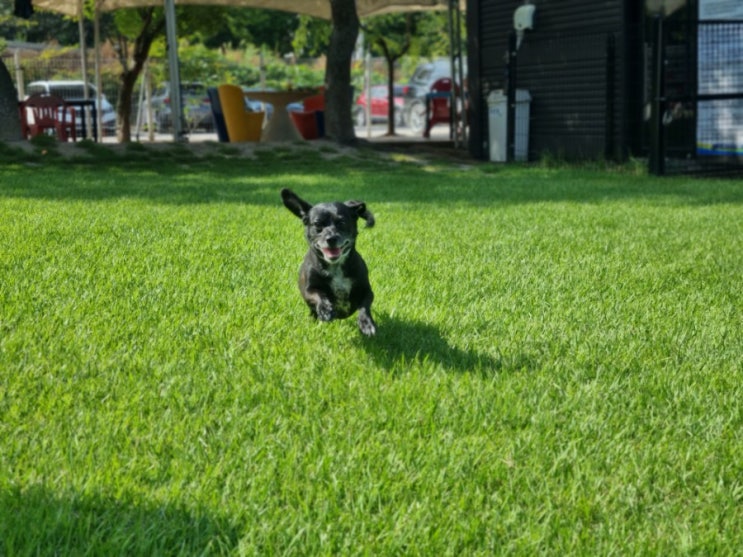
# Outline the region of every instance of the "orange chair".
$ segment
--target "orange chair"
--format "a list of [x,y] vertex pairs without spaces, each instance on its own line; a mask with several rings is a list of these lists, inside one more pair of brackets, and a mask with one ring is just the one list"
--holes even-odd
[[246,109],[243,90],[239,86],[228,84],[218,86],[218,94],[228,136],[230,142],[260,141],[265,112],[251,112]]
[[[22,119],[27,123],[22,125],[23,132],[28,134],[27,137],[34,137],[44,133],[48,130],[54,130],[60,141],[77,140],[76,133],[76,112],[74,108],[66,103],[61,97],[54,95],[43,95],[37,92],[23,102]],[[26,120],[30,110],[31,121]]]
[[426,125],[423,133],[423,137],[430,138],[430,132],[432,127],[438,123],[451,123],[452,81],[450,78],[441,78],[432,85],[430,93],[426,95]]

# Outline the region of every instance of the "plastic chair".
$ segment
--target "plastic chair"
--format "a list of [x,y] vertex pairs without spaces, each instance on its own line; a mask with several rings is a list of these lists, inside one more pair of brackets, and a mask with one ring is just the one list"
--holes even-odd
[[26,106],[25,101],[19,101],[18,104],[19,113],[21,130],[21,137],[24,139],[29,139],[30,135],[30,131],[28,113]]
[[223,84],[218,87],[219,102],[224,119],[228,137],[230,142],[260,141],[265,112],[253,112],[246,110],[244,94],[241,88],[235,85]]
[[325,100],[324,93],[320,93],[309,97],[303,100],[303,111],[290,111],[290,116],[295,126],[303,138],[307,140],[317,139],[324,136],[324,118]]
[[451,118],[452,80],[449,78],[442,78],[434,82],[431,88],[431,92],[426,95],[426,123],[422,137],[429,138],[431,129],[436,123],[451,123]]
[[26,120],[26,126],[22,125],[22,130],[28,130],[28,137],[34,137],[44,133],[48,130],[53,130],[60,141],[77,140],[76,133],[76,112],[74,108],[66,103],[62,98],[55,95],[43,95],[37,92],[24,101],[23,118],[27,117],[30,109],[32,121]]
[[218,89],[215,87],[208,87],[207,93],[210,100],[210,104],[214,119],[215,129],[220,142],[229,142],[229,138],[223,113],[219,97]]

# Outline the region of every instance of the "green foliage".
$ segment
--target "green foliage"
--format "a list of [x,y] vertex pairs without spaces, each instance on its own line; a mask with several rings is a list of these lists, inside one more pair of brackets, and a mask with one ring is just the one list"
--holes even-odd
[[225,74],[230,71],[231,66],[218,50],[210,49],[201,44],[196,44],[192,45],[185,41],[181,41],[178,51],[179,53],[179,68],[182,81],[199,81],[207,83],[218,83]]
[[52,12],[36,11],[31,19],[26,20],[12,16],[0,17],[0,35],[10,40],[15,40],[31,42],[44,42],[53,41],[63,45],[79,44],[79,34],[77,21]]
[[299,17],[299,24],[294,34],[292,45],[295,53],[300,56],[316,57],[326,54],[329,43],[332,26],[330,22],[317,18],[303,15]]
[[362,28],[367,46],[375,56],[385,56],[389,53],[394,59],[405,53],[408,49],[413,40],[413,18],[411,14],[388,14],[365,19]]
[[[380,41],[384,42],[392,53],[404,52],[416,57],[424,57],[431,58],[449,55],[450,49],[448,16],[446,11],[429,11],[404,14],[390,14],[368,18],[362,22],[366,40],[373,53],[380,56],[384,55],[384,51],[380,45]],[[464,23],[461,30],[465,37]]]
[[[116,33],[130,40],[133,40],[142,33],[144,26],[153,27],[152,23],[148,23],[149,20],[156,21],[164,20],[163,8],[127,8],[113,11],[113,22]],[[151,13],[151,16],[146,15]]]
[[[225,57],[220,51],[209,49],[202,45],[189,45],[185,40],[179,48],[179,58],[182,81],[198,81],[215,86],[221,83],[232,83],[244,86],[253,87],[259,84],[261,73],[260,63],[262,58],[264,67],[265,86],[274,88],[297,87],[308,87],[322,85],[325,73],[320,69],[315,69],[299,64],[291,64],[267,50],[262,56],[257,49],[250,47],[241,52],[231,52]],[[156,84],[168,79],[165,60],[155,59],[149,64]]]
[[264,47],[279,55],[292,52],[292,36],[299,23],[299,17],[295,14],[274,10],[260,9],[236,8],[231,11],[232,16],[229,20],[229,28],[238,43],[232,46],[245,45],[249,44],[258,47]]
[[[412,49],[411,54],[430,58],[445,56],[449,56],[450,52],[449,25],[448,13],[444,11],[436,12],[422,12],[417,15],[414,20],[415,24],[415,29],[414,33],[416,38]],[[460,31],[462,37],[466,37],[466,30],[464,18],[462,18]]]
[[324,72],[321,70],[315,70],[302,65],[290,65],[283,62],[274,60],[266,64],[266,83],[269,87],[280,88],[295,87],[293,88],[310,87],[314,87],[322,85],[324,81]]
[[[0,172],[0,376],[0,554],[188,555],[726,555],[743,546],[743,489],[741,482],[743,369],[740,362],[743,195],[739,181],[650,178],[628,169],[467,166],[400,156],[397,162],[369,151],[336,153],[263,149],[261,160],[233,156],[185,157],[166,149],[149,162],[137,151],[128,162],[3,164]],[[359,247],[370,266],[379,332],[373,340],[360,337],[353,320],[319,324],[310,319],[295,287],[297,267],[306,248],[300,221],[283,208],[277,192],[288,185],[310,200],[364,199],[377,218],[376,228],[360,230]]]

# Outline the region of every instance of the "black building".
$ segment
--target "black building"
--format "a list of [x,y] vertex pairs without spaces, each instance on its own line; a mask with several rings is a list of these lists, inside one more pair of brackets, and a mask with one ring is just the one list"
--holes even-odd
[[[530,0],[534,7],[533,28],[525,31],[517,49],[513,50],[515,10],[527,3],[522,0],[467,0],[467,51],[469,71],[470,124],[469,149],[476,158],[488,159],[488,95],[495,90],[506,90],[511,79],[515,88],[527,90],[531,96],[529,126],[529,159],[533,160],[546,154],[567,158],[625,158],[630,155],[646,155],[649,149],[653,78],[652,65],[654,22],[662,13],[664,21],[687,21],[697,19],[697,0]],[[694,44],[687,29],[681,29],[681,56],[688,54],[680,79],[689,90],[696,88],[695,76]],[[691,116],[687,122],[676,121],[677,135],[687,136],[688,147],[694,150],[694,120]]]

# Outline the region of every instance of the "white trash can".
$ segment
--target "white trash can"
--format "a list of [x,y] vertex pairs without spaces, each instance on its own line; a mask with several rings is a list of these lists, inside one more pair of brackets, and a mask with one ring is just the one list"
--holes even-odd
[[[507,124],[508,114],[507,97],[503,89],[491,91],[487,98],[489,119],[489,145],[490,161],[497,162],[505,162],[507,158]],[[531,96],[527,90],[520,89],[516,90],[515,135],[514,157],[516,161],[526,161],[528,157],[529,118]]]

